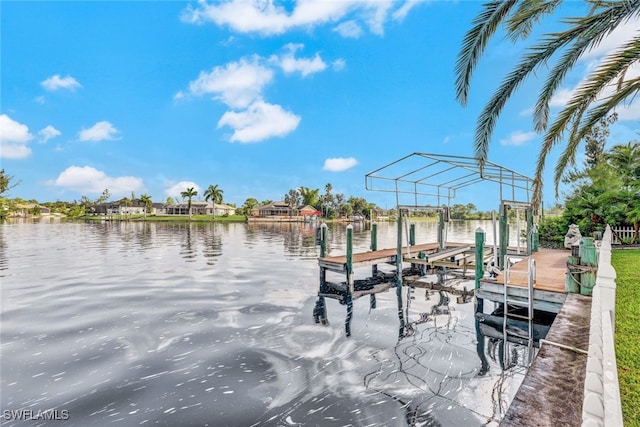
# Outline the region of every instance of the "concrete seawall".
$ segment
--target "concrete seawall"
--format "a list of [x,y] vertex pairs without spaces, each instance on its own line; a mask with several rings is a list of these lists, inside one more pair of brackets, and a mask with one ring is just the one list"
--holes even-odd
[[588,356],[584,390],[584,400],[582,412],[582,426],[608,426],[615,427],[623,425],[614,340],[615,329],[616,273],[611,264],[611,252],[612,232],[608,225],[598,252],[598,270],[592,300]]

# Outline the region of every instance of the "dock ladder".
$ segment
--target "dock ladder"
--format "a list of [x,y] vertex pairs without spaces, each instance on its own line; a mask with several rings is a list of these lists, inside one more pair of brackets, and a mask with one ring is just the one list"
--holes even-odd
[[[509,353],[507,350],[507,345],[509,336],[515,337],[521,340],[526,340],[528,349],[527,362],[527,367],[532,362],[534,338],[533,332],[534,304],[534,287],[536,275],[536,267],[535,260],[531,256],[523,258],[521,262],[527,262],[527,267],[526,271],[511,271],[511,256],[505,254],[504,285],[504,302],[503,325],[504,344],[503,361],[505,367],[509,366]],[[515,285],[511,283],[511,274],[519,274],[526,275],[527,287],[526,297],[520,296],[516,299],[510,290],[517,289],[523,290],[522,286]],[[509,318],[523,320],[527,322],[527,331],[526,335],[508,329],[508,322]],[[510,306],[523,307],[527,307],[526,314],[516,313],[509,309]]]

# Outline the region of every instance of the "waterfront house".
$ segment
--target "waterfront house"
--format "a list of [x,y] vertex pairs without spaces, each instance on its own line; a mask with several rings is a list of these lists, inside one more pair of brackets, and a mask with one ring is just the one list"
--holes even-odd
[[292,216],[293,212],[290,206],[286,203],[282,201],[273,202],[256,208],[258,212],[257,217],[271,217]]
[[298,208],[298,213],[300,216],[307,217],[320,217],[322,216],[322,212],[309,205],[305,205],[305,206]]
[[[209,215],[222,216],[235,214],[236,208],[228,205],[214,203],[202,201],[192,201],[191,204],[192,215]],[[165,215],[188,215],[189,213],[188,202],[181,203],[165,207]]]

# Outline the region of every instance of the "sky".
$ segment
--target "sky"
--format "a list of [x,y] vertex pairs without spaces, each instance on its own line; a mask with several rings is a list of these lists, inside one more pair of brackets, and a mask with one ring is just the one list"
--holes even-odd
[[[463,108],[455,99],[455,61],[465,35],[482,4],[474,1],[229,0],[225,1],[1,2],[0,166],[19,183],[7,196],[44,201],[96,199],[108,188],[114,200],[123,196],[149,194],[157,203],[178,195],[188,187],[196,188],[199,200],[210,184],[223,189],[224,202],[242,205],[247,198],[281,201],[289,190],[303,186],[323,190],[331,182],[334,193],[365,198],[383,208],[395,207],[393,194],[367,191],[364,175],[413,152],[473,157],[473,134],[479,112],[524,51],[524,46],[495,36],[481,59],[472,80],[468,104]],[[541,136],[533,131],[531,112],[541,80],[528,79],[506,106],[494,131],[488,160],[533,177]],[[581,59],[552,100],[554,114],[586,74],[640,22],[634,21]],[[639,137],[640,99],[619,109],[620,120],[611,128],[610,142],[625,143]],[[459,192],[453,203],[472,203],[484,210],[498,209],[499,199],[495,187],[468,188]],[[552,151],[545,175],[544,203],[554,204],[553,166],[560,151]],[[583,2],[567,2],[560,13],[580,15],[586,8]],[[539,31],[558,30],[557,24],[551,19]]]

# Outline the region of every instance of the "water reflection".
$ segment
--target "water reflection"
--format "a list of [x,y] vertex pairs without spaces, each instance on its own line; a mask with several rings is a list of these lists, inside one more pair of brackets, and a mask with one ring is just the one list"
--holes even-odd
[[[331,326],[314,325],[311,315],[319,286],[314,227],[300,224],[242,224],[114,222],[110,223],[8,224],[0,229],[0,258],[3,268],[0,334],[1,348],[0,408],[6,409],[67,409],[72,417],[64,425],[86,426],[158,424],[165,425],[388,425],[481,425],[494,418],[492,408],[479,404],[497,382],[494,366],[479,384],[472,304],[464,304],[416,289],[406,314],[412,333],[397,340],[397,302],[393,292],[378,294],[377,307],[371,311],[367,297],[354,301],[353,338],[344,338],[344,306],[327,304]],[[330,229],[330,247],[343,251],[344,226]],[[354,239],[361,249],[369,246],[369,230],[359,228]],[[395,232],[393,224],[379,229],[394,244]],[[5,419],[3,425],[21,425]]]

